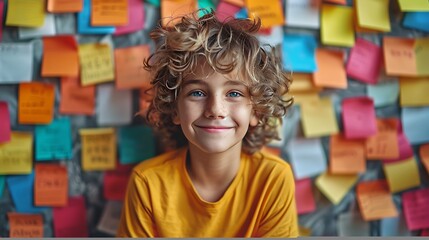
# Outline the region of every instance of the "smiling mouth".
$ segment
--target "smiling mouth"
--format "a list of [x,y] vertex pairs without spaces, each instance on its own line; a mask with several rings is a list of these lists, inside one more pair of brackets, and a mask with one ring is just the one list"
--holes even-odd
[[226,131],[231,129],[234,127],[229,127],[213,126],[196,126],[199,128],[207,132],[212,133],[218,133]]

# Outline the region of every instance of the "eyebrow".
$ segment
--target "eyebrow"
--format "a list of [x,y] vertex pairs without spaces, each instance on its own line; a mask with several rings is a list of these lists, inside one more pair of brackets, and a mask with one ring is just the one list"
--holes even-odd
[[[188,79],[190,80],[185,80],[182,85],[182,87],[186,87],[185,86],[194,84],[197,85],[208,85],[207,82],[201,80],[195,79]],[[226,82],[225,85],[237,86],[241,86],[248,87],[241,81],[235,80],[230,80]]]

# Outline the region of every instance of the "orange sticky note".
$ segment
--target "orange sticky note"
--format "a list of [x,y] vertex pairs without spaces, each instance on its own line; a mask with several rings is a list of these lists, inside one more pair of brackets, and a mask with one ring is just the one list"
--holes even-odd
[[304,92],[319,92],[323,89],[320,87],[314,86],[312,74],[298,73],[293,73],[292,77],[293,81],[293,83],[291,86],[290,91],[293,95],[293,93]]
[[347,0],[324,0],[324,2],[328,2],[333,3],[345,5],[347,4]]
[[47,5],[47,11],[53,13],[62,13],[75,12],[79,12],[82,10],[83,6],[83,0],[48,0]]
[[42,62],[42,71],[41,75],[45,77],[72,76],[79,76],[79,62],[77,44],[74,36],[57,36],[55,37],[47,37],[43,38],[44,50]]
[[344,53],[341,51],[324,49],[318,48],[316,51],[316,58],[318,69],[313,75],[313,80],[315,85],[320,87],[324,87],[346,89],[347,87],[347,80],[346,73],[344,65]]
[[429,144],[425,144],[420,146],[419,152],[421,160],[421,161],[425,167],[427,172],[429,173]]
[[34,197],[34,204],[37,206],[53,206],[57,207],[62,206],[66,206],[68,198],[68,176],[66,167],[58,164],[49,164],[37,163],[35,169],[35,174]]
[[97,0],[91,0],[91,24],[94,26],[119,26],[128,24],[128,0],[117,0],[113,1]]
[[161,15],[162,25],[165,26],[171,26],[175,25],[179,20],[180,22],[180,17],[194,13],[197,9],[197,4],[195,0],[162,0],[161,3]]
[[7,213],[9,221],[9,225],[10,231],[9,237],[14,238],[43,238],[44,234],[43,227],[43,218],[41,214],[29,214],[11,213]]
[[19,86],[19,103],[18,122],[21,124],[48,124],[52,121],[54,108],[54,85],[46,83],[36,82],[29,83],[21,83]]
[[223,2],[226,2],[240,7],[244,7],[245,5],[245,0],[223,0]]
[[415,59],[416,58],[414,48],[414,38],[384,37],[383,40],[383,48],[386,73],[389,75],[398,76],[413,76],[417,75],[417,67]]
[[392,119],[377,119],[377,128],[378,130],[375,135],[367,137],[365,144],[366,146],[366,155],[367,159],[371,160],[372,159],[376,160],[387,159],[395,159],[399,157],[398,135],[397,131],[397,127]]
[[148,88],[150,85],[150,73],[143,68],[143,60],[149,57],[150,53],[149,45],[140,45],[126,48],[118,48],[114,50],[115,60],[116,86],[117,89]]
[[276,26],[280,26],[284,24],[284,20],[281,1],[277,0],[267,0],[263,1],[257,0],[246,0],[246,4],[248,11],[249,18],[258,17],[261,19],[262,27],[265,28],[270,28]]
[[398,212],[394,203],[390,192],[387,184],[385,180],[378,180],[374,181],[370,181],[360,182],[357,186],[357,198],[361,214],[364,220],[369,221],[374,220],[378,220],[384,218],[394,217],[398,216]]
[[81,86],[79,78],[75,77],[63,77],[61,80],[61,99],[59,109],[60,113],[64,114],[93,115],[95,111],[95,86]]
[[360,140],[350,140],[346,139],[341,134],[331,135],[330,142],[330,163],[329,167],[330,173],[335,174],[349,174],[360,173],[365,172],[366,168],[365,154],[364,147],[364,141]]

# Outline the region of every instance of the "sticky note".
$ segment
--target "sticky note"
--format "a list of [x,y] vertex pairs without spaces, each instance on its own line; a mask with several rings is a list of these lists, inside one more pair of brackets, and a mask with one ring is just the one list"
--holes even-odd
[[119,90],[115,89],[114,85],[108,84],[105,84],[97,86],[97,101],[98,105],[96,110],[97,118],[97,123],[100,125],[123,125],[131,123],[132,118],[133,114],[132,109],[132,94],[131,90]]
[[311,74],[299,73],[293,73],[292,75],[293,83],[290,87],[289,91],[290,89],[291,94],[294,94],[300,92],[311,92],[315,91],[319,92],[323,89],[320,87],[318,87],[314,85],[312,76]]
[[420,180],[418,167],[415,159],[412,156],[411,158],[397,162],[387,164],[383,164],[384,172],[389,185],[390,192],[395,193],[415,187],[420,186]]
[[103,195],[104,199],[108,200],[112,200],[123,201],[125,197],[126,192],[126,188],[125,187],[123,187],[127,185],[130,174],[131,171],[118,171],[115,170],[111,171],[106,171],[104,175],[103,184]]
[[115,27],[113,26],[92,26],[90,22],[91,20],[91,0],[83,0],[83,7],[81,11],[77,13],[77,32],[80,34],[111,34],[115,32]]
[[31,133],[23,132],[19,132],[13,131],[11,134],[11,138],[9,142],[0,144],[0,174],[27,174],[31,173],[32,169],[33,155],[33,137]]
[[79,133],[81,137],[82,147],[82,167],[84,171],[102,170],[115,169],[116,149],[116,136],[114,128],[98,128],[96,129],[80,129]]
[[389,124],[392,119],[377,119],[377,133],[374,135],[369,137],[365,140],[366,154],[367,159],[371,160],[372,159],[378,160],[383,159],[394,159],[399,157],[399,152],[398,137],[397,128],[393,127],[389,128]]
[[358,175],[335,175],[324,172],[316,178],[315,184],[320,191],[335,205],[339,204],[341,201],[350,190],[357,181],[358,179]]
[[399,132],[398,133],[398,142],[399,152],[399,156],[398,158],[388,159],[384,159],[382,160],[386,163],[394,162],[402,160],[409,158],[413,156],[413,150],[408,139],[402,131],[401,131]]
[[429,25],[426,23],[429,22],[429,12],[406,12],[403,18],[402,24],[405,28],[409,28],[418,30],[420,31],[429,32]]
[[19,27],[18,31],[20,39],[24,39],[33,38],[44,36],[52,36],[56,34],[55,23],[55,18],[53,14],[45,14],[44,19],[44,24],[41,26],[36,28],[32,27]]
[[147,59],[150,54],[150,50],[149,45],[139,45],[131,47],[123,48],[119,48],[115,49],[114,53],[115,59],[115,65],[116,87],[118,89],[147,88],[150,86],[150,73],[143,68],[143,61]]
[[123,202],[119,201],[108,201],[105,206],[100,220],[97,225],[97,230],[101,232],[102,232],[115,236],[118,228],[119,226]]
[[271,32],[269,35],[263,34],[259,32],[256,35],[257,38],[260,42],[261,46],[265,46],[267,45],[274,46],[281,45],[283,41],[284,35],[284,31],[282,26],[277,26],[270,28]]
[[155,6],[153,7],[158,7],[159,9],[160,5],[160,0],[148,0],[144,2],[150,3],[148,4]]
[[80,78],[76,77],[62,77],[61,80],[61,99],[59,109],[60,113],[70,115],[70,114],[85,115],[93,115],[95,112],[95,86],[84,86],[86,87],[80,85]]
[[425,167],[426,170],[429,174],[429,144],[422,144],[419,149],[419,153],[421,161]]
[[402,77],[400,80],[400,105],[403,107],[408,107],[429,106],[429,97],[426,95],[429,91],[429,77],[414,78],[410,78]]
[[429,70],[427,67],[427,63],[429,60],[429,38],[417,38],[414,43],[415,59],[416,63],[417,73],[418,76],[429,76]]
[[303,178],[312,177],[317,175],[325,171],[327,167],[326,157],[321,144],[321,140],[318,138],[296,138],[289,141],[287,148],[287,152],[289,155],[295,178],[298,180]]
[[352,174],[361,173],[365,172],[366,168],[366,163],[364,147],[364,141],[360,140],[353,140],[345,139],[342,134],[337,134],[330,137],[329,172],[333,174]]
[[316,52],[316,56],[318,68],[313,75],[313,80],[316,86],[323,87],[336,88],[343,89],[347,88],[347,80],[346,73],[344,65],[344,53],[340,50],[334,50],[317,48]]
[[121,127],[119,133],[119,144],[120,162],[123,164],[127,164],[140,162],[147,159],[155,156],[155,143],[153,134],[151,128],[144,126],[128,126],[124,127]]
[[276,26],[280,26],[284,24],[284,18],[283,14],[281,1],[275,0],[267,0],[263,1],[255,0],[246,0],[246,6],[248,10],[250,18],[258,17],[261,19],[262,27],[265,28],[270,28]]
[[35,167],[35,173],[34,196],[34,204],[37,206],[53,206],[51,207],[65,206],[67,205],[68,195],[68,175],[66,166],[57,164],[50,164],[38,163]]
[[383,39],[384,60],[385,64],[386,72],[388,75],[399,76],[417,76],[417,68],[415,59],[414,42],[415,41],[413,38],[409,38],[389,37],[385,36]]
[[346,69],[347,76],[364,83],[371,84],[376,84],[380,73],[382,60],[382,51],[380,47],[376,44],[362,38],[358,38],[353,48],[351,49],[349,57],[347,62]]
[[9,222],[9,237],[14,238],[44,238],[43,219],[43,215],[39,214],[24,214],[9,212],[7,214]]
[[83,6],[83,0],[48,0],[47,3],[47,11],[53,13],[60,13],[75,12],[79,12],[82,10]]
[[320,25],[320,11],[319,6],[315,6],[313,3],[313,0],[286,0],[285,11],[286,25],[292,27],[297,27],[315,29],[319,29]]
[[16,211],[22,213],[40,213],[45,211],[49,208],[41,207],[36,207],[34,204],[34,196],[33,192],[34,180],[34,171],[31,174],[19,176],[7,176],[6,180],[7,182],[8,188],[13,200]]
[[407,228],[404,216],[402,213],[399,213],[397,217],[385,218],[381,219],[380,224],[380,236],[411,236],[411,233]]
[[0,198],[2,197],[5,185],[5,176],[1,176],[0,174]]
[[0,144],[2,143],[9,142],[11,139],[11,132],[10,115],[9,110],[8,103],[3,101],[0,101]]
[[88,224],[86,210],[86,205],[85,200],[83,196],[78,196],[74,197],[69,197],[68,201],[68,205],[64,207],[59,207],[53,208],[53,215],[54,237],[65,237],[70,238],[85,237],[89,237],[88,228]]
[[161,22],[163,26],[168,26],[168,25],[172,26],[175,25],[179,20],[180,22],[180,17],[194,13],[197,9],[197,4],[195,0],[183,0],[179,1],[175,0],[161,0],[161,5],[160,3],[161,11]]
[[313,212],[316,208],[316,205],[313,193],[312,182],[311,178],[306,178],[304,179],[295,181],[295,192],[297,208],[298,214],[304,214]]
[[299,105],[300,105],[307,104],[305,105],[311,104],[314,102],[320,102],[320,98],[318,92],[319,91],[309,91],[307,92],[301,92],[293,93],[294,103],[294,104]]
[[198,16],[201,17],[207,13],[210,9],[214,9],[216,8],[214,3],[210,0],[197,0],[198,8],[199,9],[204,10],[206,11],[200,11],[198,12]]
[[308,137],[317,137],[330,135],[338,132],[338,126],[332,102],[330,98],[323,98],[316,101],[306,102],[301,104],[301,108],[302,124],[305,136]]
[[110,26],[108,25],[121,26],[128,24],[128,0],[105,1],[103,0],[91,0],[91,25],[96,26]]
[[397,101],[399,96],[399,84],[397,79],[387,79],[389,80],[380,81],[375,85],[367,85],[367,95],[371,98],[373,99],[375,107],[377,108],[379,107],[383,107],[391,105],[396,104]]
[[321,21],[321,40],[323,44],[330,45],[340,46],[345,47],[352,47],[355,42],[354,30],[353,25],[353,12],[352,7],[331,5],[327,4],[322,4]]
[[373,100],[365,96],[363,97],[354,97],[344,98],[342,101],[342,117],[345,136],[348,139],[366,138],[373,135],[377,134],[377,129],[376,116],[374,107]]
[[[4,19],[3,18],[4,5],[5,5],[3,1],[1,2],[0,3],[0,19]],[[3,33],[3,24],[0,24],[0,42],[2,41]]]
[[220,1],[216,9],[216,17],[219,21],[223,22],[226,20],[234,18],[235,14],[241,9],[241,7],[231,4],[225,1]]
[[144,25],[144,17],[145,19],[144,12],[145,14],[143,2],[140,0],[128,0],[128,11],[129,15],[128,20],[128,24],[127,24],[123,26],[117,26],[114,34],[117,35],[125,34],[135,32],[140,30],[143,29]]
[[424,107],[416,107],[412,108],[408,107],[402,108],[401,118],[403,125],[404,132],[407,137],[412,145],[424,143],[429,142],[429,125],[427,124],[429,120],[429,105]]
[[367,223],[369,222],[363,220],[361,216],[358,212],[346,212],[338,215],[337,225],[338,231],[338,236],[342,237],[349,236],[369,236],[370,234],[370,223]]
[[38,82],[32,82],[30,83],[20,83],[19,87],[18,120],[19,124],[48,124],[52,121],[54,110],[54,86],[53,84]]
[[51,124],[47,125],[39,125],[35,127],[35,142],[36,160],[67,160],[71,159],[72,155],[72,143],[71,126],[70,119],[65,117],[61,117],[53,120]]
[[27,82],[32,80],[33,72],[33,43],[0,43],[0,84],[6,84],[23,82]]
[[420,229],[429,228],[428,208],[427,207],[429,204],[429,189],[427,188],[411,191],[403,193],[402,198],[404,213],[408,229],[411,230],[416,230]]
[[74,36],[56,36],[54,37],[47,37],[43,38],[43,42],[44,52],[43,56],[42,63],[41,75],[45,77],[51,77],[66,76],[77,77],[79,74],[79,61],[78,54],[77,43]]
[[310,35],[301,35],[285,34],[283,39],[282,50],[282,59],[284,68],[289,71],[311,73],[317,70],[317,65],[315,57],[315,52],[317,44],[314,36]]
[[111,52],[111,47],[107,44],[89,43],[79,45],[78,49],[81,66],[81,85],[86,86],[106,82],[110,82],[114,80],[114,71],[113,60]]
[[357,11],[358,22],[360,26],[365,28],[374,29],[381,31],[388,32],[391,30],[389,14],[389,0],[358,0],[355,2]]
[[371,181],[363,181],[358,184],[356,189],[358,202],[360,211],[364,220],[366,221],[379,220],[383,218],[392,217],[398,216],[398,210],[397,210],[387,184],[385,180],[375,180]]
[[44,23],[44,18],[45,12],[44,7],[44,0],[9,0],[8,3],[6,21],[5,26],[14,26],[35,27],[41,27]]
[[406,12],[413,12],[417,11],[418,12],[429,11],[429,2],[425,0],[398,0],[398,1],[401,11]]

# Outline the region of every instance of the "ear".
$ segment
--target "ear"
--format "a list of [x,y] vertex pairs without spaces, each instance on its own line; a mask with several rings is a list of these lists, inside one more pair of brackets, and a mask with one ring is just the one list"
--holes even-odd
[[177,110],[172,117],[173,123],[177,125],[180,125],[180,121],[181,123],[180,118],[178,115]]
[[254,127],[258,125],[259,120],[257,116],[256,116],[254,112],[251,114],[251,116],[249,124],[251,127]]

